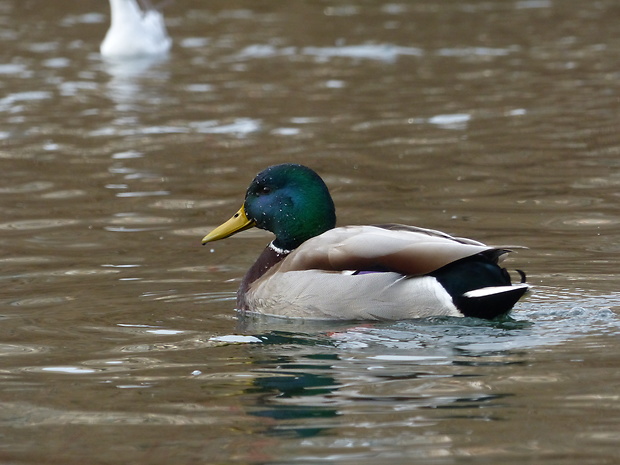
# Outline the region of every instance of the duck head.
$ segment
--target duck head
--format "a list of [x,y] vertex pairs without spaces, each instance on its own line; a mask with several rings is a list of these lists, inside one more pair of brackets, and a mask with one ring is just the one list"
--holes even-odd
[[334,203],[325,184],[318,174],[309,168],[298,164],[282,164],[269,167],[258,174],[247,189],[244,203],[240,210],[229,220],[203,238],[203,244],[228,237],[238,232],[254,227],[270,231],[275,234],[274,245],[280,249],[293,250],[305,241],[335,227],[336,220]]

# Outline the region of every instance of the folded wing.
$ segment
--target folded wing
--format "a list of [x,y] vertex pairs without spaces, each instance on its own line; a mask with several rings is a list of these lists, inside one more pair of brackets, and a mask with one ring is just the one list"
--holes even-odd
[[392,271],[405,275],[419,276],[430,273],[448,264],[464,258],[478,254],[486,255],[495,262],[507,249],[491,247],[475,241],[453,237],[438,231],[392,224],[377,226],[352,226],[335,228],[307,241],[290,255],[280,268],[279,272],[314,269],[330,271],[371,271],[375,270]]

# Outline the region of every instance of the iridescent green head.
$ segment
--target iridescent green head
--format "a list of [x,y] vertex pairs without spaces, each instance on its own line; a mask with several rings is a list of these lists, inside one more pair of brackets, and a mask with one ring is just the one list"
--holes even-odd
[[203,239],[203,243],[225,238],[235,233],[254,226],[273,232],[277,236],[273,244],[282,249],[292,250],[308,239],[335,227],[335,209],[333,201],[323,180],[312,169],[296,164],[273,165],[259,173],[254,179],[247,190],[244,205],[230,220],[214,230]]

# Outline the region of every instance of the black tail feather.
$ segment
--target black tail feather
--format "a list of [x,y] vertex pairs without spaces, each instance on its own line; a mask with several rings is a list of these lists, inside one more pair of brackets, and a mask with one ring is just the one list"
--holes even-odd
[[508,313],[519,299],[524,295],[528,288],[525,284],[526,275],[523,271],[517,270],[521,279],[521,284],[513,286],[508,272],[482,254],[462,259],[441,268],[430,275],[435,277],[451,296],[456,307],[466,316],[489,319]]
[[508,313],[522,296],[527,292],[529,286],[523,285],[510,286],[495,288],[488,288],[489,291],[494,290],[494,292],[484,295],[463,295],[453,298],[456,306],[465,316],[488,319],[492,319]]

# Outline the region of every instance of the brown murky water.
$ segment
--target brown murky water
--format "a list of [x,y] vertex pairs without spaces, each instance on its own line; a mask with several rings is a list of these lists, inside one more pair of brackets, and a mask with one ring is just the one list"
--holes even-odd
[[[121,66],[102,62],[97,50],[108,24],[106,1],[0,0],[0,213],[0,463],[213,464],[416,463],[453,464],[474,459],[477,463],[612,464],[620,460],[620,294],[617,288],[617,259],[620,248],[620,128],[619,6],[616,0],[326,1],[177,1],[165,11],[174,46],[169,59]],[[514,322],[486,323],[474,320],[433,320],[367,325],[326,325],[279,321],[238,321],[233,309],[238,281],[270,236],[250,231],[204,249],[200,237],[235,211],[253,174],[270,164],[300,161],[318,170],[333,191],[341,224],[397,221],[435,228],[497,244],[521,244],[530,248],[513,256],[510,263],[527,271],[535,291],[514,310]]]

